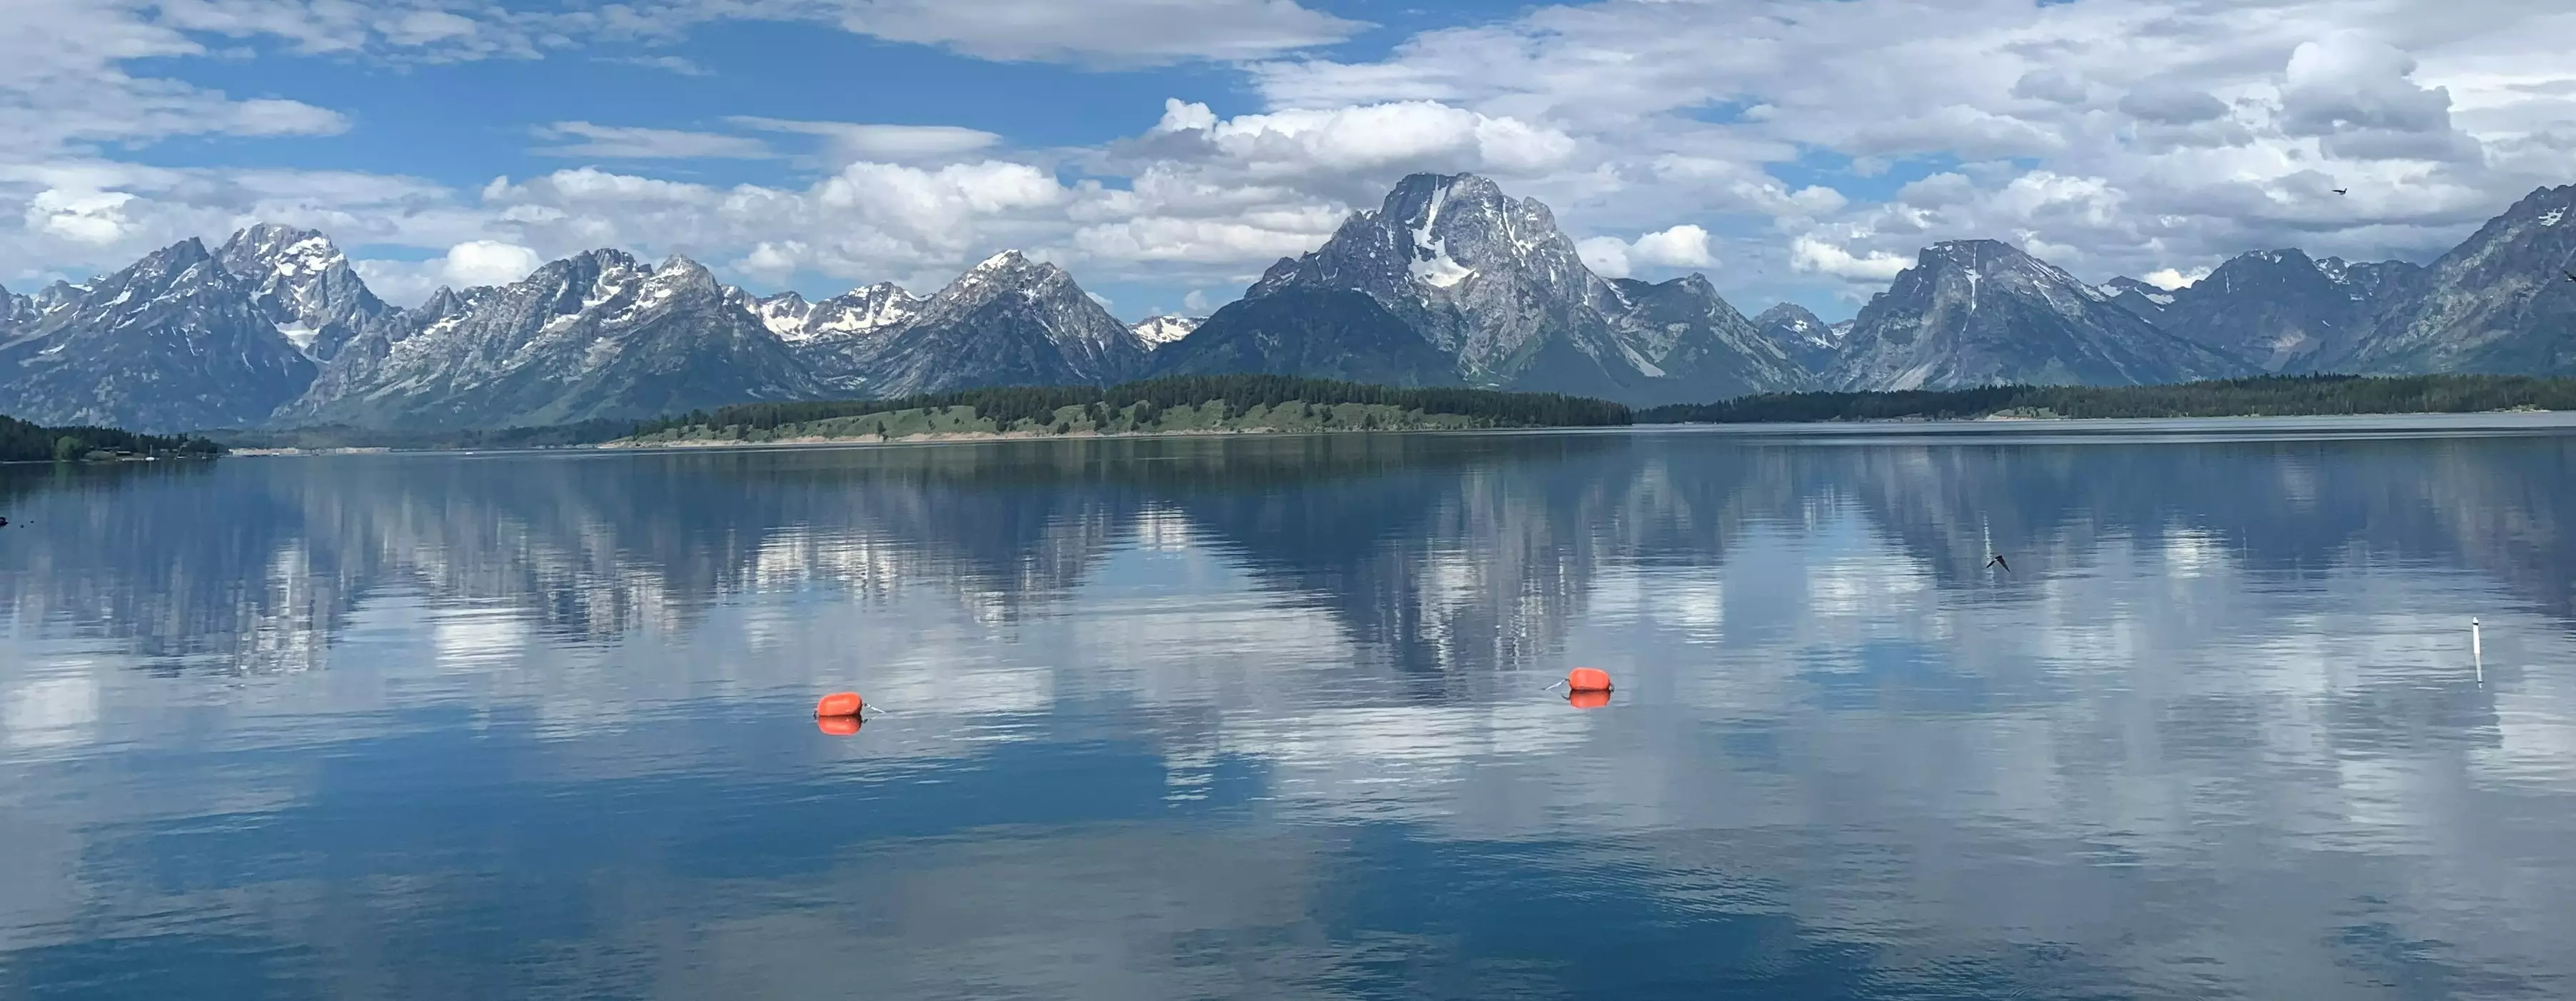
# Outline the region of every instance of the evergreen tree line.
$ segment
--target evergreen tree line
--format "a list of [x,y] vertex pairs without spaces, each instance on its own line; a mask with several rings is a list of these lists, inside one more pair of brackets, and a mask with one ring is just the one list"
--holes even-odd
[[85,426],[51,427],[0,415],[0,461],[78,460],[95,451],[170,457],[210,457],[221,454],[223,447],[212,441],[191,435],[170,437],[140,434],[117,429]]
[[1392,387],[1278,375],[1244,374],[1167,377],[1108,386],[990,387],[885,399],[735,405],[662,418],[637,425],[632,433],[642,435],[689,427],[770,429],[786,425],[896,411],[968,406],[1006,430],[1022,421],[1051,421],[1061,407],[1084,406],[1111,412],[1139,404],[1149,405],[1148,412],[1180,406],[1196,407],[1222,399],[1237,412],[1296,401],[1318,406],[1347,403],[1390,406],[1429,413],[1468,416],[1490,426],[1609,426],[1630,424],[1635,417],[1627,406],[1602,400],[1556,394],[1514,393],[1488,390]]
[[602,443],[626,436],[635,425],[631,420],[596,419],[569,424],[483,429],[386,429],[325,425],[273,430],[261,429],[216,430],[205,433],[231,448],[285,448],[320,449],[355,447],[382,447],[400,450],[445,449],[509,449],[554,447]]
[[1649,423],[1755,423],[1979,418],[1998,413],[2046,414],[2066,418],[2119,418],[2331,415],[2482,412],[2522,407],[2576,411],[2576,379],[2485,375],[2433,375],[2390,377],[2313,375],[2252,377],[2171,385],[2106,387],[2010,385],[1939,391],[1774,393],[1749,396],[1708,404],[1667,406],[1641,411],[1636,419]]

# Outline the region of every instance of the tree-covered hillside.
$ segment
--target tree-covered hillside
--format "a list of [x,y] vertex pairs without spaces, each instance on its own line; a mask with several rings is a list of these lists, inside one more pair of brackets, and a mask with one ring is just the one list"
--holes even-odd
[[740,405],[679,415],[638,425],[634,437],[644,441],[728,439],[754,441],[798,437],[895,437],[935,433],[1126,433],[1180,430],[1312,430],[1422,427],[1475,428],[1626,425],[1634,418],[1624,405],[1577,397],[1448,388],[1403,388],[1275,375],[1173,376],[1106,387],[1000,387],[874,400]]
[[2517,409],[2576,410],[2576,379],[2470,375],[2375,377],[2321,375],[2264,377],[2150,386],[1996,386],[1951,391],[1821,392],[1756,395],[1708,404],[1661,407],[1639,413],[1637,420],[1648,423],[1733,423],[1961,419],[1991,417],[2123,418],[2465,413]]

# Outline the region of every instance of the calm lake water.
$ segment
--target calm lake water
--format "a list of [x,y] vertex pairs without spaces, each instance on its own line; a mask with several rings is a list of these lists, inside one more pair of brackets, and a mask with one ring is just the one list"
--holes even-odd
[[[116,468],[0,467],[0,986],[4,998],[2087,998],[2407,999],[2576,997],[2576,427],[2534,417],[2496,434],[2461,420],[2011,426],[1136,440],[814,450],[247,458]],[[845,687],[893,710],[846,737],[818,730],[813,699]],[[1583,710],[1542,688],[1580,664],[1618,677],[1609,706]],[[2470,653],[2470,617],[2484,618],[2482,681]]]

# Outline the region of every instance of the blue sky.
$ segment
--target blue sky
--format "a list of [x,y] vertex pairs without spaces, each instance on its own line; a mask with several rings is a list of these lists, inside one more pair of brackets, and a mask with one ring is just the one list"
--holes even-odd
[[700,258],[731,282],[821,296],[884,279],[924,292],[1005,246],[1060,262],[1125,318],[1222,304],[1276,257],[1309,249],[1406,172],[1474,170],[1549,205],[1598,271],[1654,279],[1701,271],[1748,314],[1782,299],[1844,317],[1933,240],[2003,238],[2095,281],[2126,273],[2179,283],[2237,252],[2291,244],[2350,257],[2430,257],[2534,186],[2575,181],[2576,69],[2537,39],[2565,36],[2576,15],[2535,0],[2462,0],[2433,13],[2407,3],[2187,0],[1632,0],[1524,6],[1348,0],[636,0],[612,5],[580,0],[14,0],[0,11],[0,127],[21,138],[0,163],[0,282],[16,288],[120,266],[158,245],[272,219],[329,231],[389,299],[412,302],[440,283],[507,281],[543,260],[599,245]]

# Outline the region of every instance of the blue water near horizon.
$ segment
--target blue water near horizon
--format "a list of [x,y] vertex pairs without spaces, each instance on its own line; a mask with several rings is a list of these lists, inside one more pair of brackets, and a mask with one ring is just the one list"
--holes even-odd
[[[0,469],[0,943],[0,998],[242,997],[1557,998],[2560,998],[2576,994],[2576,677],[2576,438],[2560,427],[2385,420],[1967,433],[1731,431],[1260,436],[751,451],[231,458],[216,463]],[[846,687],[891,710],[846,738],[817,731],[813,698]],[[1576,664],[1619,678],[1610,706],[1582,710],[1541,689]],[[2469,618],[2484,622],[2484,679],[2468,652]]]

